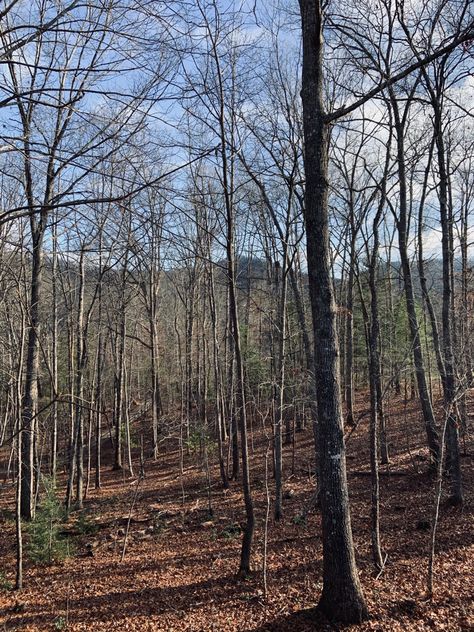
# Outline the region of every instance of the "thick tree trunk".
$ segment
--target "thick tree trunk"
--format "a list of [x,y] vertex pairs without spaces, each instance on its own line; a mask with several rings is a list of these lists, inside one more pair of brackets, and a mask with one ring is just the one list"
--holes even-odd
[[367,610],[357,572],[351,528],[346,471],[339,375],[338,349],[335,308],[330,266],[328,218],[328,153],[329,131],[325,119],[323,100],[323,70],[322,8],[319,0],[300,0],[303,38],[303,61],[302,92],[306,180],[305,209],[309,282],[312,310],[315,346],[315,376],[318,419],[316,431],[317,435],[323,547],[323,590],[319,605],[329,618],[355,623],[367,618]]

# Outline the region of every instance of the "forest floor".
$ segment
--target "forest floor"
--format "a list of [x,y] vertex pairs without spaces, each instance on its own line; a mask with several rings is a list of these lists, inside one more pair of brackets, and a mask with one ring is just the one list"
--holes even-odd
[[[300,631],[340,629],[314,610],[321,590],[321,530],[318,509],[311,510],[305,521],[297,518],[310,501],[314,488],[312,431],[296,433],[296,455],[292,474],[292,446],[285,447],[285,483],[284,520],[275,524],[271,516],[268,525],[267,594],[265,599],[262,573],[264,529],[267,500],[265,481],[265,454],[268,441],[257,431],[251,444],[253,488],[257,517],[253,554],[254,574],[248,581],[238,581],[235,576],[239,564],[240,542],[239,524],[244,518],[240,483],[232,483],[229,491],[222,491],[217,466],[212,466],[212,517],[208,514],[206,473],[196,466],[196,456],[185,456],[183,478],[179,473],[179,453],[171,443],[156,464],[146,462],[145,479],[137,486],[137,479],[104,466],[101,490],[90,489],[85,506],[96,533],[74,537],[74,552],[66,560],[46,567],[25,562],[24,589],[16,593],[7,585],[14,582],[15,553],[13,485],[4,482],[0,489],[0,630],[139,631]],[[343,629],[394,632],[402,630],[474,631],[474,550],[473,513],[474,445],[461,445],[466,504],[462,509],[447,506],[443,495],[437,540],[434,600],[426,601],[426,578],[433,500],[433,481],[428,474],[420,417],[415,402],[391,401],[388,421],[391,449],[391,463],[381,476],[381,536],[386,565],[380,577],[373,567],[370,543],[370,489],[367,415],[363,418],[346,443],[353,528],[359,571],[372,618],[367,623]],[[128,515],[132,517],[124,560],[122,553]],[[77,514],[72,514],[68,528],[73,536]],[[367,406],[367,398],[359,394],[359,410]],[[270,475],[269,488],[273,495],[273,481]]]

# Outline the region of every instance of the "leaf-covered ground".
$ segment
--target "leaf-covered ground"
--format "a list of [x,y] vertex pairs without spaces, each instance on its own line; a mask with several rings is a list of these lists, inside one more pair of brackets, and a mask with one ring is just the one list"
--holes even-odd
[[[229,491],[222,491],[216,466],[212,467],[212,497],[213,517],[209,516],[205,472],[195,465],[196,456],[186,455],[183,473],[180,477],[179,453],[171,441],[157,464],[147,462],[145,479],[136,491],[137,479],[103,467],[101,490],[90,489],[86,503],[87,523],[94,533],[75,536],[77,516],[73,514],[65,528],[74,543],[74,553],[63,562],[46,567],[25,563],[25,589],[17,593],[7,587],[14,579],[14,554],[13,491],[11,483],[3,483],[0,490],[1,540],[0,630],[142,631],[278,631],[341,630],[314,610],[321,588],[321,540],[319,511],[311,510],[305,522],[297,518],[310,501],[314,485],[312,432],[297,433],[293,474],[292,446],[285,447],[285,485],[284,520],[276,525],[270,517],[268,527],[267,594],[265,599],[262,570],[266,494],[264,456],[268,442],[256,429],[252,446],[252,473],[258,523],[254,545],[254,575],[245,582],[236,580],[240,547],[239,525],[243,519],[243,504],[239,484],[233,482]],[[348,629],[389,631],[408,630],[474,630],[473,512],[473,443],[461,444],[466,503],[462,509],[442,505],[437,542],[434,601],[425,600],[427,565],[433,497],[433,481],[426,472],[427,463],[419,414],[414,403],[399,402],[390,404],[388,421],[392,461],[381,477],[382,543],[387,560],[384,572],[378,578],[371,560],[369,520],[370,488],[368,453],[368,419],[365,415],[347,442],[348,467],[354,537],[361,579],[371,614],[369,622]],[[122,556],[128,516],[132,517],[123,561]],[[274,480],[267,481],[272,495]],[[367,405],[361,396],[360,409]]]

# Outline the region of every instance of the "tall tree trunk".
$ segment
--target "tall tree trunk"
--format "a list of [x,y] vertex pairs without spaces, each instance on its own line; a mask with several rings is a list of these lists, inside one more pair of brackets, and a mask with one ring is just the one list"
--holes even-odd
[[284,414],[285,396],[285,358],[286,336],[286,314],[288,265],[287,250],[287,238],[283,246],[284,253],[283,264],[281,270],[281,281],[277,277],[277,292],[278,296],[277,317],[278,342],[276,372],[277,387],[276,388],[276,402],[275,447],[275,505],[274,514],[275,520],[280,520],[282,516],[283,484],[282,480],[283,474],[282,445],[282,430]]
[[355,623],[367,618],[367,610],[357,572],[351,528],[346,470],[339,374],[338,349],[335,308],[330,266],[330,250],[328,220],[328,154],[329,130],[325,120],[323,93],[323,53],[322,8],[319,0],[300,0],[303,42],[303,61],[302,90],[306,185],[305,196],[305,213],[309,284],[313,318],[315,375],[318,419],[316,428],[319,460],[319,479],[322,522],[323,556],[323,591],[318,605],[329,618]]
[[443,130],[443,122],[442,111],[436,95],[432,94],[432,103],[434,111],[435,135],[438,159],[439,181],[438,194],[442,235],[443,294],[442,299],[442,318],[444,373],[444,401],[445,409],[448,413],[446,432],[446,455],[451,481],[450,503],[458,505],[463,504],[462,479],[460,461],[459,432],[455,409],[456,399],[456,384],[454,360],[454,330],[453,285],[454,281],[453,266],[453,247],[452,219],[449,205],[448,192],[448,175]]
[[120,324],[117,343],[118,347],[117,354],[117,362],[115,380],[114,424],[115,428],[114,462],[113,467],[114,470],[121,470],[123,466],[122,451],[123,404],[125,361],[126,322],[125,307],[124,301],[122,301],[120,319]]
[[349,264],[349,269],[347,281],[346,307],[347,309],[346,320],[345,343],[345,365],[344,369],[345,401],[347,410],[346,421],[349,426],[354,426],[353,378],[354,360],[354,328],[353,324],[354,296],[354,280],[356,260],[355,262],[355,250],[356,247],[354,222],[353,217],[354,209],[350,208],[351,220]]
[[52,230],[52,244],[53,248],[52,255],[52,323],[51,382],[51,390],[53,399],[51,415],[51,465],[50,469],[53,482],[55,485],[56,479],[58,439],[58,404],[57,400],[58,392],[58,312],[57,279],[58,270],[57,261],[57,225],[55,220]]
[[235,384],[236,380],[235,359],[235,341],[232,332],[232,317],[230,311],[230,292],[228,292],[228,302],[229,334],[227,339],[229,356],[227,380],[227,415],[230,426],[230,431],[232,455],[232,469],[230,477],[232,481],[238,479],[240,471],[240,455],[239,451],[238,424],[236,405],[236,401]]
[[427,310],[430,322],[434,348],[437,364],[438,372],[443,382],[444,380],[445,372],[442,354],[437,320],[434,307],[428,289],[424,258],[423,239],[424,217],[424,209],[428,187],[432,163],[433,143],[430,147],[427,165],[425,170],[422,194],[419,206],[418,215],[418,269],[423,299]]
[[95,414],[95,489],[101,488],[101,447],[103,398],[103,384],[102,375],[104,359],[104,346],[102,317],[103,311],[103,299],[102,295],[103,291],[102,268],[102,231],[101,229],[99,240],[99,275],[98,298],[98,315],[97,320],[98,324],[97,355],[96,365],[97,375],[95,402],[96,409]]
[[228,156],[226,124],[225,97],[222,73],[216,39],[212,38],[212,51],[216,67],[219,95],[219,111],[218,118],[222,167],[221,173],[222,179],[225,209],[226,229],[226,256],[228,283],[229,318],[236,374],[236,391],[235,395],[236,407],[235,413],[238,417],[240,434],[242,465],[242,484],[246,516],[246,521],[243,536],[239,572],[239,577],[246,577],[250,572],[251,549],[255,525],[255,519],[250,480],[250,467],[248,451],[247,422],[244,370],[238,311],[235,252],[235,211],[233,201],[233,161]]
[[72,380],[74,387],[73,407],[74,413],[72,420],[72,435],[69,454],[69,470],[66,493],[66,509],[69,510],[72,502],[74,484],[75,482],[77,508],[82,509],[83,497],[83,416],[84,382],[83,378],[84,360],[84,291],[85,287],[84,270],[84,250],[81,251],[79,266],[79,282],[78,303],[76,316],[75,355],[75,360],[73,364],[75,371]]
[[400,114],[397,100],[392,89],[390,89],[390,99],[394,116],[397,145],[397,162],[400,193],[399,204],[399,214],[397,220],[398,240],[403,277],[411,343],[417,383],[429,450],[433,463],[437,462],[439,451],[439,440],[434,413],[426,378],[421,340],[420,334],[412,276],[408,251],[408,196],[405,159],[404,127]]
[[235,278],[235,265],[233,253],[233,224],[229,215],[228,222],[231,226],[228,230],[228,244],[227,249],[228,263],[230,308],[236,368],[236,402],[240,431],[240,436],[242,459],[242,482],[246,515],[246,523],[243,536],[239,573],[241,577],[247,576],[250,572],[251,551],[255,521],[250,482],[250,468],[248,452],[247,423],[243,359],[241,349]]
[[217,437],[219,466],[223,487],[226,490],[229,486],[224,455],[224,410],[222,394],[223,389],[221,381],[219,363],[219,342],[217,328],[217,313],[215,295],[214,273],[212,260],[208,265],[209,302],[210,310],[213,345],[213,366],[215,390],[216,423],[215,432]]
[[84,301],[85,281],[84,258],[84,250],[81,249],[79,268],[79,296],[77,316],[76,351],[76,412],[75,416],[76,430],[76,448],[74,457],[76,461],[76,503],[78,509],[82,509],[83,504],[84,484],[84,421],[84,373],[86,361],[86,345],[84,327]]
[[388,452],[383,417],[382,387],[380,353],[380,330],[377,276],[377,267],[379,251],[379,226],[386,201],[386,184],[390,161],[390,153],[388,149],[381,188],[381,199],[373,223],[373,246],[369,261],[370,315],[368,340],[369,344],[369,378],[371,407],[370,430],[371,495],[371,533],[372,553],[375,566],[380,571],[383,567],[383,562],[380,537],[380,494],[379,471],[379,437],[380,429],[383,428],[382,446],[382,461],[388,463]]
[[159,363],[158,352],[158,336],[156,322],[156,300],[151,294],[155,292],[154,288],[150,287],[150,300],[152,304],[149,315],[150,340],[151,352],[151,375],[152,391],[151,395],[152,399],[152,417],[153,439],[153,457],[156,461],[158,457],[159,437],[159,421],[161,405],[161,399],[159,377],[158,367]]
[[43,255],[42,248],[46,218],[38,225],[32,220],[32,233],[33,247],[29,309],[29,326],[26,359],[26,372],[22,410],[22,441],[21,445],[22,461],[21,484],[21,514],[24,519],[30,520],[34,517],[35,509],[35,501],[34,442],[36,422],[35,417],[37,411],[38,395],[39,355],[39,342],[40,320],[39,306],[42,283]]

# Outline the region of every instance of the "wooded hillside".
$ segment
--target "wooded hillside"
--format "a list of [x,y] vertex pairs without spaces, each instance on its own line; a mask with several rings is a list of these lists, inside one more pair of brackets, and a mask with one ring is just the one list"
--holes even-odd
[[472,466],[474,266],[473,3],[469,0],[312,0],[259,2],[120,0],[98,1],[0,0],[0,498],[1,524],[0,619],[5,629],[295,630],[336,629],[345,625],[378,630],[472,628]]

